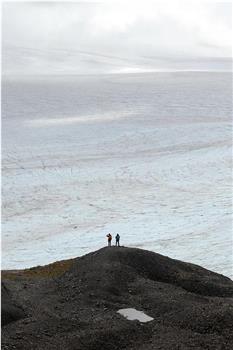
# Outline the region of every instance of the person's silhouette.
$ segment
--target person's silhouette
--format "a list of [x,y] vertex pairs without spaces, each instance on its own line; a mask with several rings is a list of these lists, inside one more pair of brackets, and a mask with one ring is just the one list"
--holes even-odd
[[110,233],[109,234],[108,233],[106,237],[108,238],[108,246],[111,246],[112,236]]
[[120,236],[117,232],[116,238],[115,236],[116,242],[116,246],[120,246],[119,241],[120,243]]

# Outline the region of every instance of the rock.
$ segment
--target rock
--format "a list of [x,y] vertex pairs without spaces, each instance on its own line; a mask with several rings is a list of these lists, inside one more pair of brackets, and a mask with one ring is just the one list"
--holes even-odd
[[[13,291],[18,290],[19,300],[24,301],[22,305],[27,315],[33,315],[34,322],[24,322],[18,321],[4,326],[2,332],[5,348],[13,349],[14,343],[13,337],[17,334],[21,336],[17,338],[17,349],[32,350],[30,349],[45,350],[61,349],[68,350],[112,350],[127,349],[134,350],[139,349],[146,350],[157,349],[170,350],[179,349],[183,350],[194,349],[229,350],[233,348],[233,308],[232,304],[233,290],[233,282],[228,278],[205,269],[199,266],[172,259],[155,253],[138,249],[119,247],[107,247],[73,260],[69,263],[62,262],[68,267],[64,273],[54,277],[53,264],[49,267],[51,274],[44,277],[43,272],[47,267],[40,267],[40,276],[37,272],[37,267],[33,271],[34,275],[28,275],[26,270],[15,274],[16,280],[11,279],[5,300],[11,305],[18,307],[12,300],[10,296]],[[143,324],[138,321],[131,321],[118,314],[116,310],[134,308],[153,318],[150,322]],[[54,268],[59,270],[59,262],[56,262]],[[30,287],[24,289],[25,279]]]
[[12,322],[16,321],[25,317],[25,314],[22,308],[14,301],[13,300],[10,292],[7,288],[3,282],[1,284],[1,323],[2,327]]

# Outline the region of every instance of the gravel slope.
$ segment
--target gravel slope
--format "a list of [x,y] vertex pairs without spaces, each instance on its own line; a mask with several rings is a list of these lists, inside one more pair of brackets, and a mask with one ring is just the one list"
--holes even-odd
[[[76,259],[58,262],[47,266],[24,270],[2,272],[2,304],[3,308],[2,321],[2,349],[54,349],[85,350],[126,349],[130,350],[169,349],[233,349],[233,282],[228,278],[195,265],[176,260],[145,250],[121,247],[104,248]],[[116,312],[122,308],[137,308],[155,319],[145,324],[136,321],[130,321]]]

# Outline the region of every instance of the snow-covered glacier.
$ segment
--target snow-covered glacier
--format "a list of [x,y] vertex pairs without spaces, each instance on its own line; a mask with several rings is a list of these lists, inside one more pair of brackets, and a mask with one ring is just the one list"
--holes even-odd
[[232,277],[232,178],[231,174],[232,160],[232,89],[231,85],[232,77],[230,73],[185,72],[169,73],[123,74],[87,76],[13,77],[3,78],[2,87],[2,268],[23,268],[81,255],[105,245],[107,232],[121,234],[121,244],[152,250],[179,259],[192,262]]

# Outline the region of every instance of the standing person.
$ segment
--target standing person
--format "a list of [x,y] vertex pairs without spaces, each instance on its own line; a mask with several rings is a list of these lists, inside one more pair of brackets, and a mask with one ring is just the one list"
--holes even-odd
[[120,236],[117,232],[116,238],[115,236],[116,242],[116,246],[120,246],[119,241],[120,243]]
[[111,246],[112,236],[110,233],[106,236],[108,239],[108,246]]

